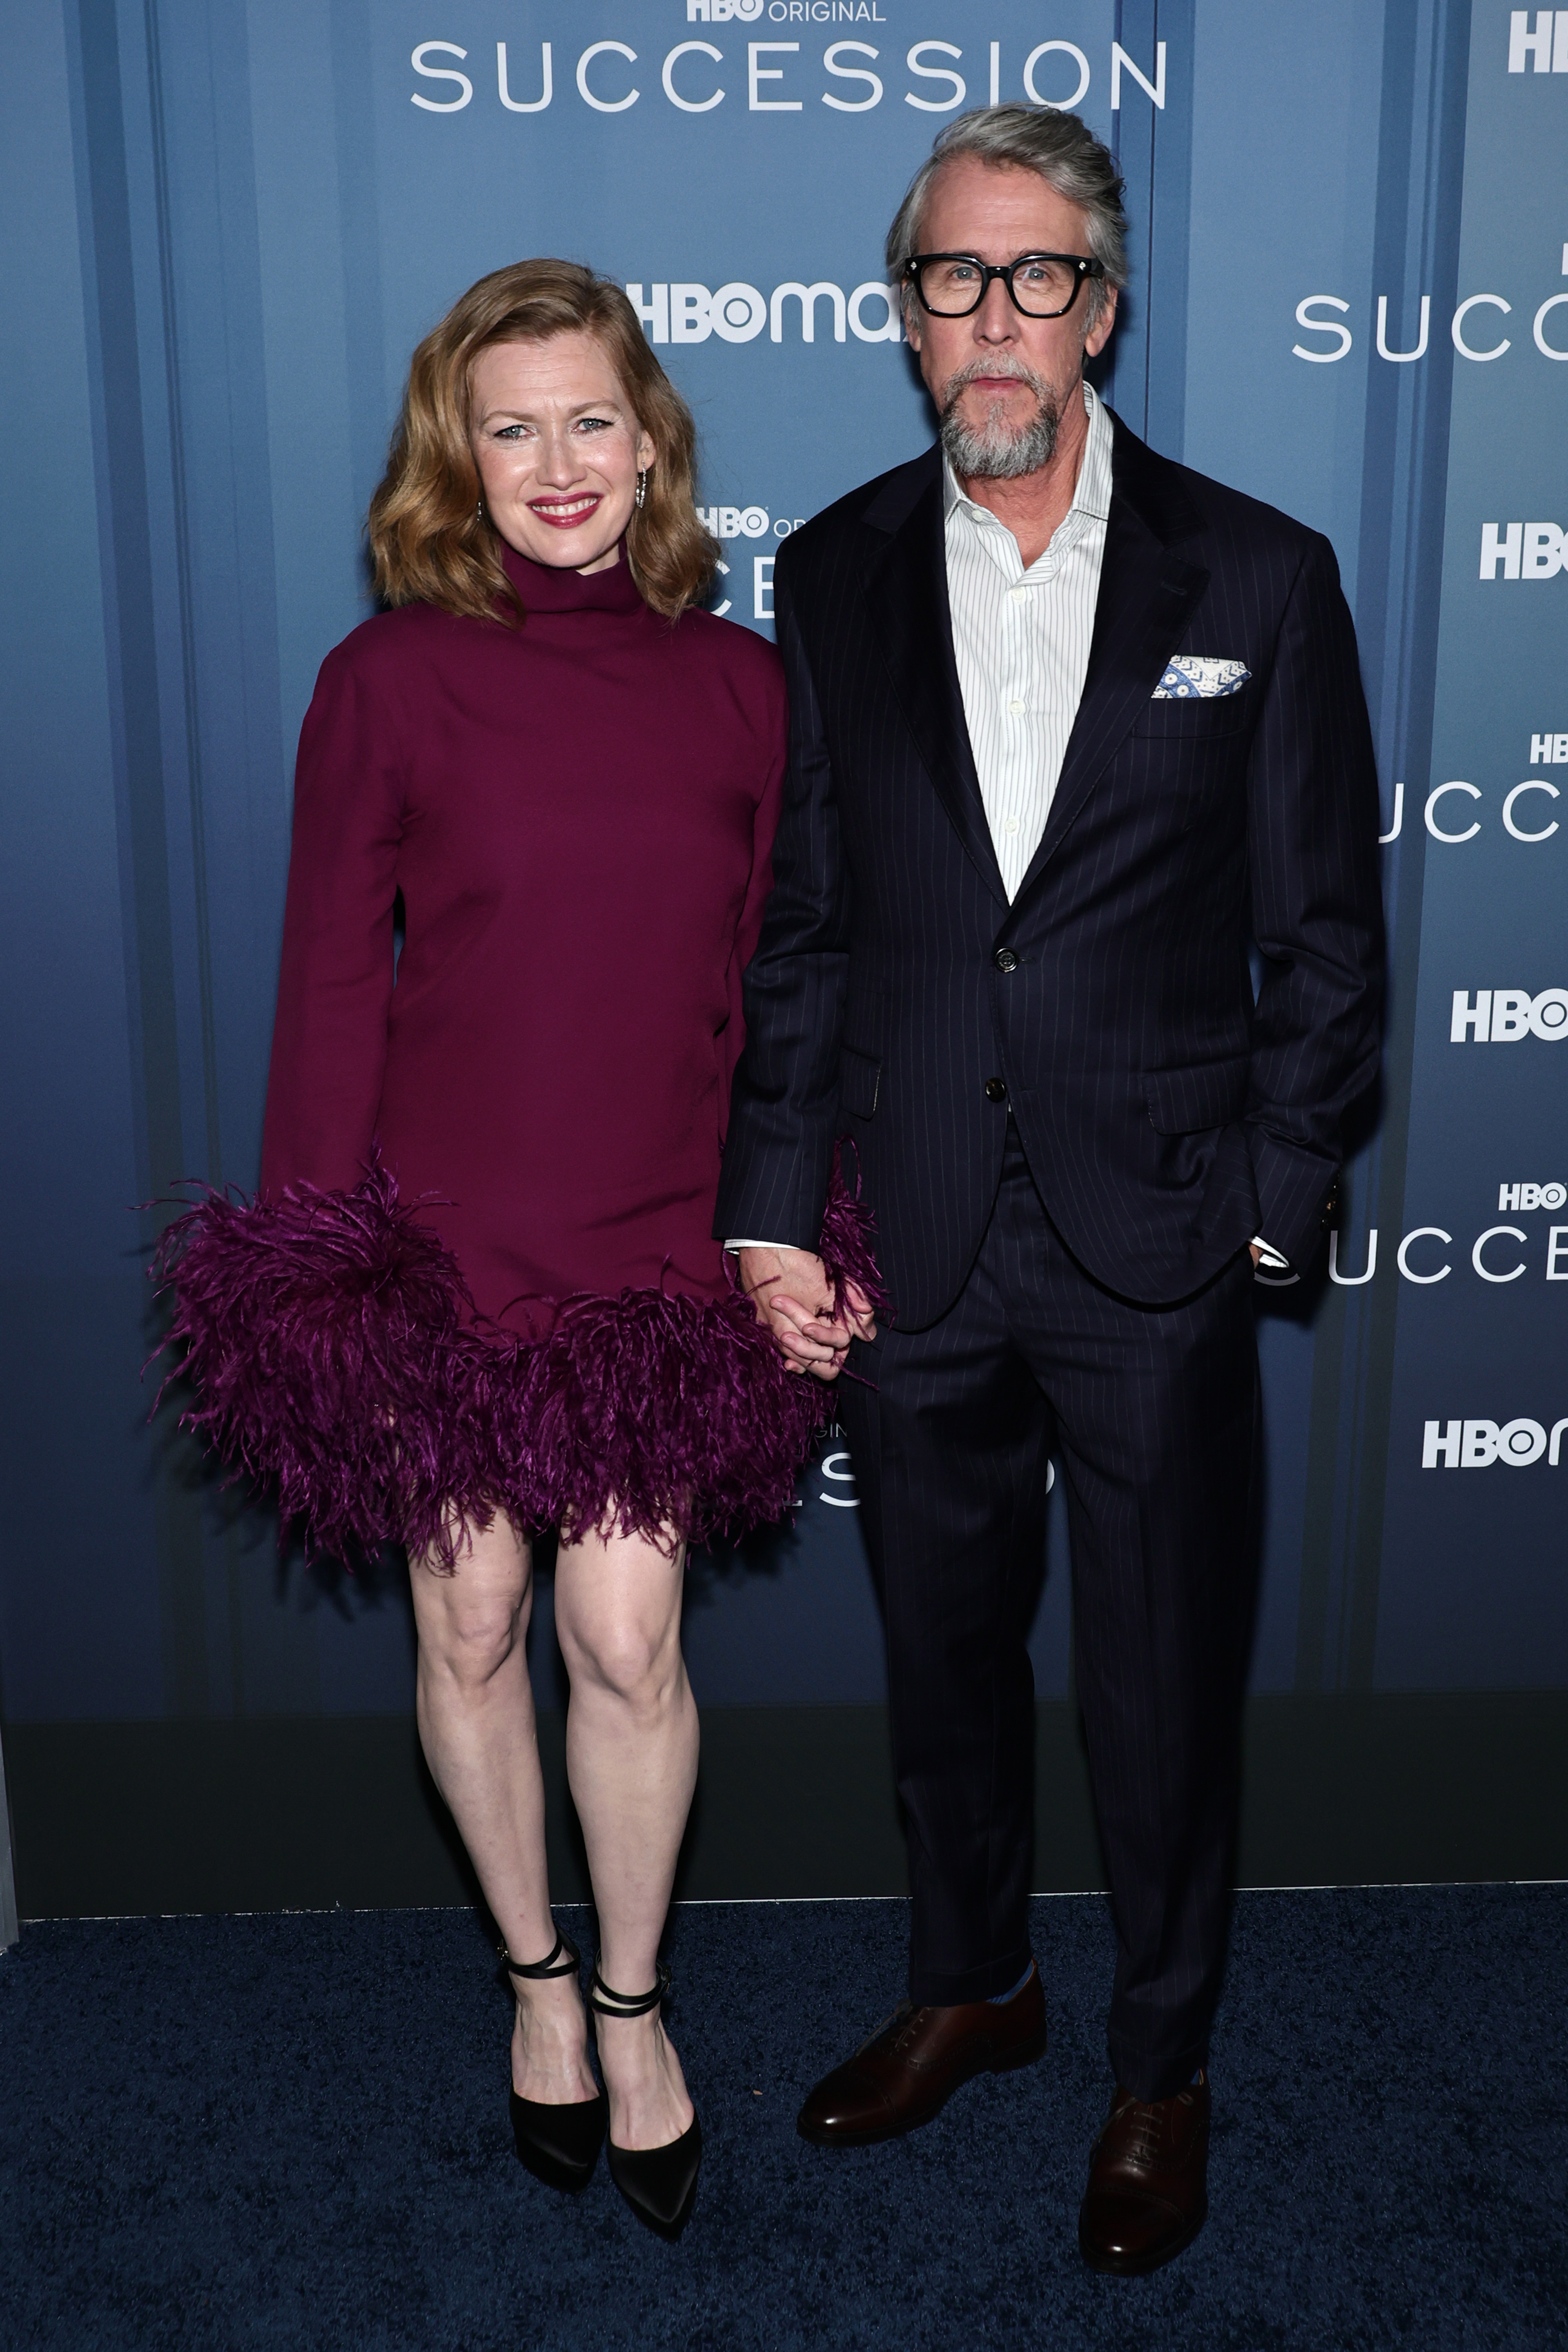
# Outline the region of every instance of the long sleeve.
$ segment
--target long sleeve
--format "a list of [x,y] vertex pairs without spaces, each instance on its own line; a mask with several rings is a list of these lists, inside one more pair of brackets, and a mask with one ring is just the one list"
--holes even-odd
[[1317,540],[1307,553],[1287,606],[1256,742],[1250,780],[1251,889],[1254,934],[1265,969],[1254,1020],[1247,1125],[1261,1213],[1258,1229],[1291,1264],[1305,1264],[1318,1237],[1320,1210],[1339,1160],[1343,1115],[1376,1073],[1382,987],[1383,922],[1376,860],[1377,806],[1373,749],[1352,624],[1329,543]]
[[265,1118],[262,1177],[264,1193],[302,1180],[328,1188],[350,1188],[360,1180],[374,1138],[384,1070],[394,975],[394,915],[405,784],[393,714],[352,639],[324,662],[300,737],[279,985]]

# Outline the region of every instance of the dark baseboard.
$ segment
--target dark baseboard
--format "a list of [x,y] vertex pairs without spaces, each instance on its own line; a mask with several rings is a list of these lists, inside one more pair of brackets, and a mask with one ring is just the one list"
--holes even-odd
[[[21,1916],[441,1905],[473,1901],[474,1880],[404,1717],[296,1717],[238,1721],[11,1724],[5,1732]],[[1237,1880],[1247,1885],[1568,1878],[1568,1692],[1258,1698],[1251,1702]],[[676,1892],[688,1900],[900,1895],[907,1885],[882,1708],[853,1706],[710,1708],[703,1717],[703,1769]],[[1044,1892],[1092,1889],[1103,1883],[1077,1717],[1066,1703],[1038,1708],[1036,1887]],[[553,1892],[564,1902],[587,1895],[581,1844],[565,1790],[561,1717],[541,1717]]]

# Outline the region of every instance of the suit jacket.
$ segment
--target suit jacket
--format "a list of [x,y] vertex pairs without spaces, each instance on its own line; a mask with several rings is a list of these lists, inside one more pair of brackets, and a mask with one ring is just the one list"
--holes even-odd
[[[898,1323],[923,1328],[951,1304],[973,1261],[998,1185],[1009,1105],[1050,1216],[1076,1256],[1101,1283],[1142,1304],[1191,1295],[1258,1233],[1300,1267],[1317,1244],[1346,1109],[1376,1072],[1382,966],[1376,777],[1352,627],[1328,541],[1274,509],[1157,456],[1115,419],[1112,500],[1085,688],[1041,844],[1011,905],[998,872],[963,713],[947,598],[941,461],[936,448],[842,499],[785,541],[776,562],[775,610],[791,698],[791,745],[771,898],[743,991],[748,1040],[738,1073],[714,1231],[816,1247],[836,1138],[853,1138]],[[1251,679],[1225,698],[1151,699],[1166,664],[1180,652],[1241,660]],[[1262,959],[1255,1003],[1248,946]]]

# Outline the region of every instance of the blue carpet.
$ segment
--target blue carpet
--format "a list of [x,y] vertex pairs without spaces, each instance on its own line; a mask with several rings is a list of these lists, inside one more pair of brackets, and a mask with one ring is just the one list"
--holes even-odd
[[331,2352],[542,2352],[548,2347],[693,2352],[970,2352],[970,2347],[1118,2346],[1246,2352],[1568,2345],[1568,1888],[1496,1887],[1248,1895],[1239,1899],[1231,1969],[1215,2042],[1212,2221],[1185,2257],[1149,2282],[1099,2280],[1081,2268],[1074,2231],[1087,2151],[1110,2091],[1101,2030],[1112,1953],[1104,1906],[1093,1897],[1037,1902],[1033,1930],[1047,1984],[1053,2046],[1036,2070],[973,2084],[909,2142],[837,2156],[805,2146],[792,2128],[798,2095],[889,2006],[900,1981],[906,1911],[896,1902],[684,1907],[670,1927],[677,1987],[669,2021],[702,2115],[708,2152],[695,2219],[676,2249],[642,2232],[600,2172],[575,2203],[534,2183],[511,2155],[505,2106],[508,2007],[477,1919],[460,1910],[35,1924],[0,1969],[0,2336],[7,2352],[37,2347],[331,2347]]

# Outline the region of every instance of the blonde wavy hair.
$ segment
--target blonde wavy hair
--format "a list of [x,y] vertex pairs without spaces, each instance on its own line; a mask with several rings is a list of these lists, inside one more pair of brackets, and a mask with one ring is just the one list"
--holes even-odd
[[500,539],[479,510],[479,479],[469,440],[471,371],[479,353],[497,343],[542,341],[563,332],[587,331],[602,345],[642,429],[657,446],[643,507],[633,510],[626,534],[626,551],[637,588],[652,610],[674,619],[702,594],[712,578],[720,551],[695,511],[695,428],[689,411],[652,351],[621,288],[577,263],[539,257],[488,274],[467,291],[416,351],[384,477],[370,505],[368,533],[377,590],[387,604],[426,603],[457,615],[485,619],[525,616],[521,602],[502,566]]

